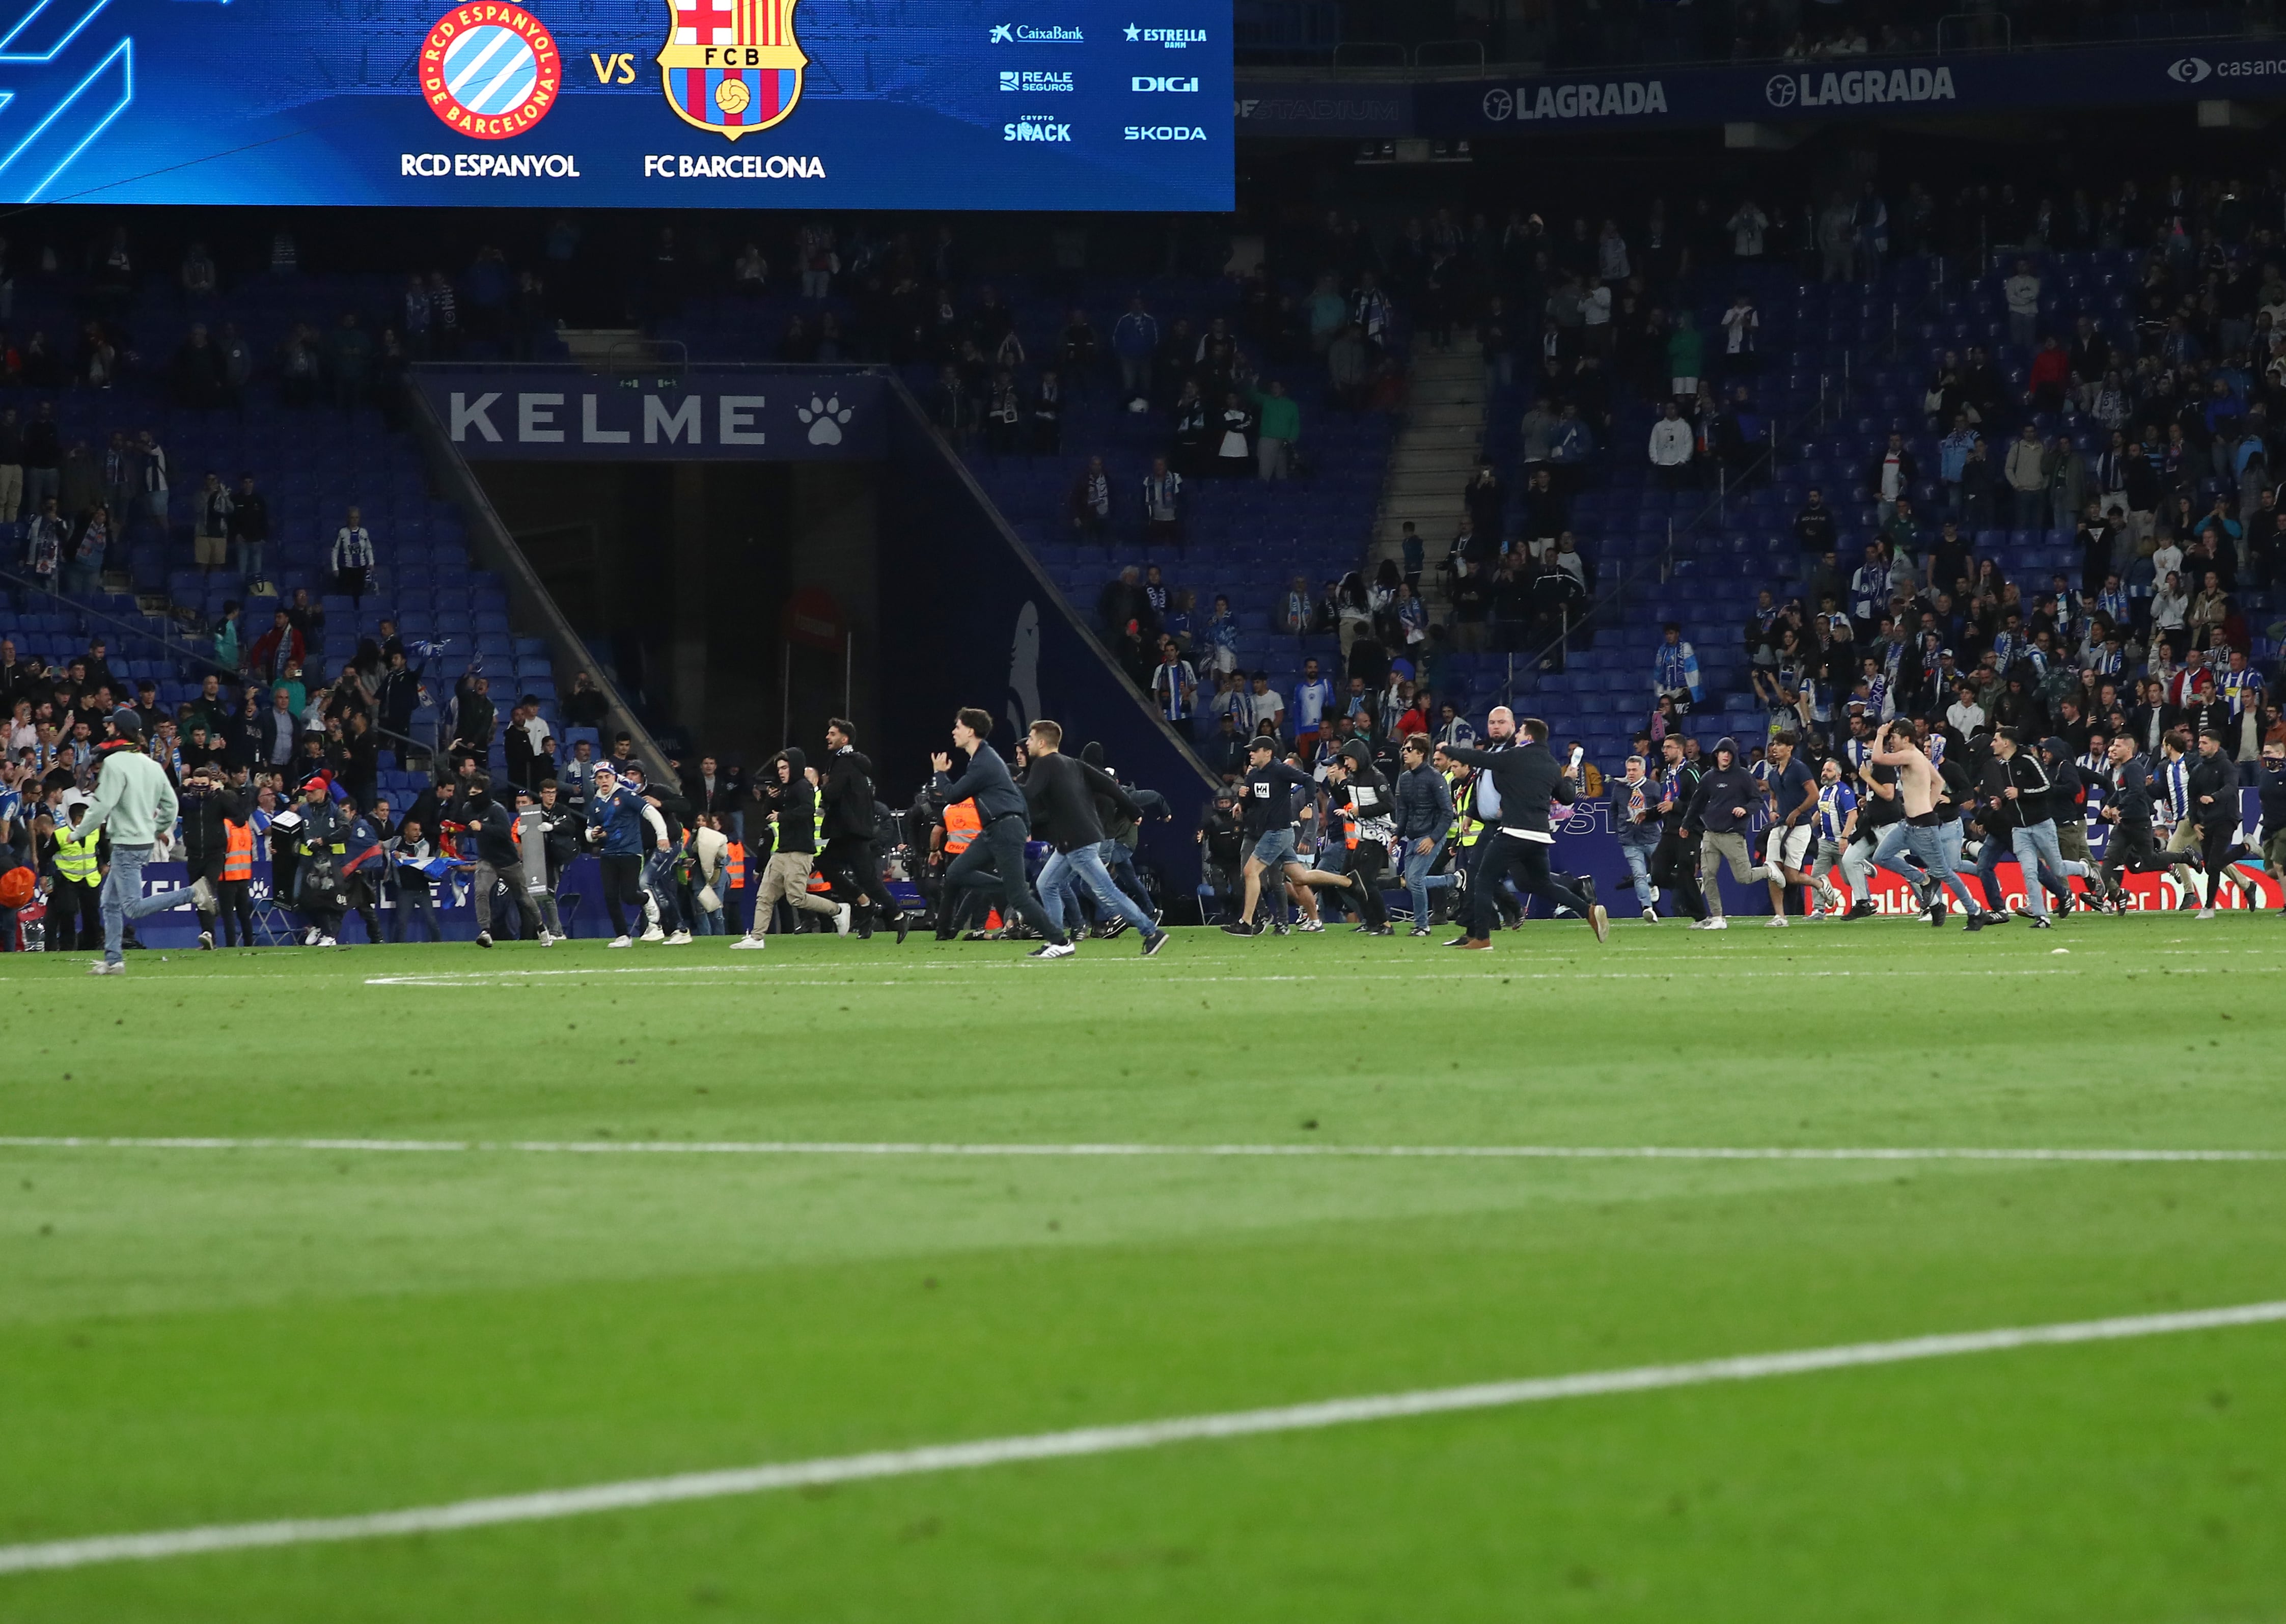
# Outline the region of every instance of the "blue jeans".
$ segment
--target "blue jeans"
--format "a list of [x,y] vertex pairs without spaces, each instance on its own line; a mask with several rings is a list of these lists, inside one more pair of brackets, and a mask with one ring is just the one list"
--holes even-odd
[[[1078,921],[1074,887],[1084,883],[1102,917],[1116,913],[1147,937],[1159,934],[1158,924],[1114,884],[1095,847],[1088,846],[1053,855],[1041,873],[1037,890],[1050,916],[1064,927]],[[1066,900],[1073,902],[1067,911]]]
[[[1905,831],[1904,844],[1927,873],[1927,881],[1934,887],[1940,887],[1949,890],[1959,899],[1964,911],[1973,915],[1981,911],[1975,900],[1955,870],[1953,860],[1948,853],[1943,824],[1933,826],[1905,824],[1895,825]],[[1958,820],[1948,820],[1955,832],[1953,840],[1959,840]]]
[[1108,839],[1098,846],[1097,853],[1114,881],[1127,896],[1147,912],[1153,911],[1148,891],[1142,880],[1134,861],[1134,854],[1121,840]]
[[698,936],[717,936],[724,934],[724,909],[710,912],[701,904],[694,910],[693,934]]
[[393,939],[401,942],[411,942],[413,930],[416,925],[425,927],[431,942],[441,942],[441,933],[430,887],[425,884],[417,888],[400,884],[396,892],[396,903],[392,921]]
[[1899,822],[1884,826],[1871,856],[1872,865],[1886,871],[1905,880],[1919,901],[1929,883],[1929,878],[1909,852],[1904,824]]
[[1618,843],[1634,881],[1638,910],[1651,907],[1651,894],[1653,887],[1649,871],[1649,859],[1658,844],[1659,835],[1655,829],[1647,838],[1629,832],[1620,832]]
[[2068,877],[2089,878],[2087,866],[2061,857],[2056,827],[2051,819],[2011,831],[2013,848],[2025,876],[2026,908],[2037,917],[2046,918],[2048,913],[2046,893],[2053,889],[2069,905],[2072,894]]
[[250,540],[240,536],[237,544],[239,571],[242,582],[250,583],[264,579],[265,541]]
[[105,935],[104,957],[106,962],[120,963],[123,960],[122,942],[126,921],[185,904],[189,900],[187,892],[159,894],[146,897],[142,893],[142,870],[151,858],[152,845],[112,845],[109,870],[102,887],[99,904]]
[[1408,894],[1415,926],[1421,927],[1427,924],[1431,909],[1428,893],[1434,888],[1450,888],[1453,876],[1449,873],[1432,875],[1428,871],[1437,860],[1439,843],[1434,844],[1427,854],[1417,851],[1418,840],[1406,842],[1401,874],[1403,884]]

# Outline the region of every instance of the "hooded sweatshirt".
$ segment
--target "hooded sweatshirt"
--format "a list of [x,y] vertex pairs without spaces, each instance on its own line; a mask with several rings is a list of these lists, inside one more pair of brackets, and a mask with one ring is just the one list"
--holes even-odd
[[[1717,761],[1727,751],[1732,763],[1727,768],[1718,766],[1702,777],[1686,822],[1707,832],[1744,833],[1749,825],[1753,813],[1761,798],[1761,788],[1741,763],[1736,740],[1727,737],[1718,741],[1713,754]],[[1734,808],[1743,808],[1746,816],[1734,816]]]
[[800,748],[789,748],[781,753],[790,769],[787,782],[777,788],[776,798],[778,817],[774,851],[777,855],[815,855],[816,842],[816,790],[806,778],[807,757]]

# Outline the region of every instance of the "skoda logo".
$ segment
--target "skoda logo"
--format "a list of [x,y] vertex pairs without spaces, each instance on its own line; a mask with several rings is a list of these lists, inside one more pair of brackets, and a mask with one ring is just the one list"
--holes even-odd
[[2211,75],[2213,70],[2209,61],[2197,57],[2187,57],[2172,63],[2165,71],[2170,78],[2179,83],[2187,84],[2198,83]]
[[1766,99],[1774,106],[1783,107],[1793,105],[1799,93],[1797,83],[1793,76],[1784,73],[1770,77],[1765,87]]
[[1486,93],[1483,100],[1484,117],[1492,122],[1502,122],[1510,119],[1513,111],[1513,99],[1510,92],[1504,89],[1495,89]]

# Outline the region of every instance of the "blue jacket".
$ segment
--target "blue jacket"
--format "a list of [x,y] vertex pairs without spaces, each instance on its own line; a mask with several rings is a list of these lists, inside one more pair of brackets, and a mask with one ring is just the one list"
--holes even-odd
[[607,797],[599,792],[590,795],[586,819],[589,829],[602,828],[605,832],[599,850],[606,856],[642,855],[644,846],[641,800],[623,784],[619,785]]

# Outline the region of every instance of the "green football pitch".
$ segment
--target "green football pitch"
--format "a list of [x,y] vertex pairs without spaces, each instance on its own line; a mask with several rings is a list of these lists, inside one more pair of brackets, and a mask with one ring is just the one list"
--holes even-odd
[[2085,919],[1968,935],[1887,921],[1691,935],[1675,926],[1531,925],[1481,956],[1344,934],[1244,941],[1186,930],[1146,963],[1130,936],[1041,965],[1005,946],[779,939],[769,950],[433,947],[132,956],[125,979],[90,981],[80,959],[0,958],[0,1620],[47,1621],[1017,1621],[2017,1620],[2286,1620],[2286,925],[2244,915]]

